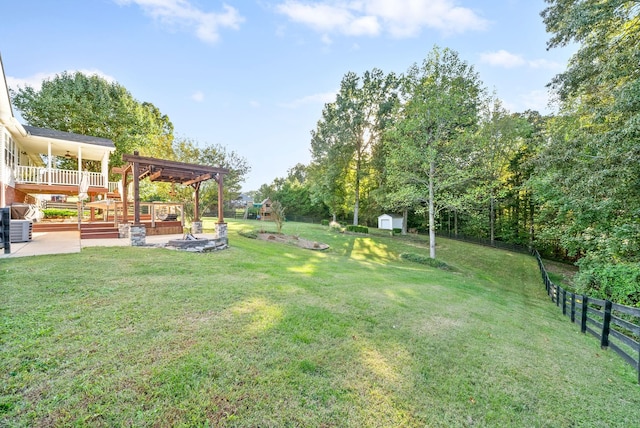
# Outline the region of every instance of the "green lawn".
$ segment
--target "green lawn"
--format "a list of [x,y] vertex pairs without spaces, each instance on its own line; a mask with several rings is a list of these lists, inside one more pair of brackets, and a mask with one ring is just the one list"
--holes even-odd
[[564,427],[589,426],[631,427],[640,425],[640,388],[635,371],[613,352],[600,350],[598,340],[580,333],[547,298],[533,257],[442,239],[438,239],[438,257],[452,268],[446,271],[400,259],[400,253],[427,253],[425,238],[412,238],[338,234],[323,226],[286,222],[282,232],[330,244],[331,249],[321,252],[242,237],[236,232],[257,227],[257,221],[229,221],[230,248],[221,252],[198,254],[150,248],[87,248],[78,254],[0,260],[0,426],[105,426],[380,427],[469,426]]

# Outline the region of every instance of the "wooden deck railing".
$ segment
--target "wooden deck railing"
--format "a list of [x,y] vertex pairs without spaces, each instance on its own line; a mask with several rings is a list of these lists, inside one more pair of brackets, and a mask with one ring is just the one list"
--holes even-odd
[[[16,166],[16,182],[23,184],[65,185],[70,185],[75,186],[79,185],[80,179],[80,174],[78,170],[49,169],[45,167],[21,166]],[[94,172],[88,172],[89,178],[89,183],[90,187],[107,187],[107,183],[104,176],[100,173]]]

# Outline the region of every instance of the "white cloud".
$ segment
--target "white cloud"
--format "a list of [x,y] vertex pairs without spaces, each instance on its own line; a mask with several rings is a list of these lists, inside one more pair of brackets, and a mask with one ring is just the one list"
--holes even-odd
[[[28,86],[32,88],[38,92],[41,88],[43,81],[52,79],[62,73],[47,73],[41,72],[33,75],[21,78],[6,76],[8,87],[14,90]],[[90,76],[96,75],[110,83],[116,82],[116,79],[96,69],[81,69],[79,70],[69,70],[65,72],[72,75],[78,72]]]
[[255,108],[260,108],[261,105],[258,101],[252,100],[249,103],[250,107]]
[[295,109],[302,106],[312,104],[323,104],[334,102],[336,99],[337,91],[329,92],[314,94],[297,99],[287,103],[278,104],[282,107],[288,108]]
[[550,112],[554,108],[550,104],[551,97],[549,92],[545,90],[534,90],[526,94],[520,96],[520,103],[525,109],[536,110],[542,113]]
[[222,13],[206,12],[192,5],[189,0],[113,0],[121,5],[137,4],[145,13],[161,23],[170,27],[179,27],[189,29],[195,33],[198,38],[211,44],[219,40],[219,29],[226,28],[238,29],[240,23],[244,22],[244,19],[235,8],[224,4]]
[[544,69],[561,71],[564,67],[563,65],[557,62],[551,61],[544,59],[533,60],[528,62],[529,66],[536,69]]
[[505,50],[500,50],[493,52],[485,52],[480,55],[480,61],[489,65],[507,68],[511,68],[525,66],[535,69],[543,69],[561,71],[563,68],[562,64],[544,59],[527,60],[521,55],[511,53]]
[[276,7],[279,12],[289,17],[293,21],[307,25],[319,32],[325,33],[330,32],[353,36],[376,36],[384,31],[398,38],[417,36],[423,27],[439,30],[445,34],[460,33],[470,30],[484,30],[489,23],[469,8],[457,6],[455,0],[349,0],[324,0],[316,2],[304,2],[300,0],[287,0]]
[[196,102],[203,102],[205,97],[203,92],[201,91],[196,91],[191,95],[191,99]]
[[498,50],[500,51],[482,53],[480,57],[480,62],[487,63],[493,66],[497,66],[506,68],[510,68],[522,66],[527,64],[526,60],[520,55],[513,54],[505,50]]

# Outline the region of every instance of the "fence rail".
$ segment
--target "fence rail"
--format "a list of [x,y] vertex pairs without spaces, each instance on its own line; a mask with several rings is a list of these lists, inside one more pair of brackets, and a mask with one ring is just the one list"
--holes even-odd
[[589,333],[599,339],[602,348],[612,350],[622,357],[625,361],[636,369],[638,376],[638,383],[640,383],[640,308],[629,307],[608,301],[578,294],[568,291],[551,281],[537,250],[533,250],[533,254],[536,258],[548,294],[551,299],[573,323],[580,324],[581,333]]

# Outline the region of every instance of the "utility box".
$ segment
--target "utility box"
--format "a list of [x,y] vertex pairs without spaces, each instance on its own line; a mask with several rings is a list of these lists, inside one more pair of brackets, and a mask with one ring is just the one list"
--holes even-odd
[[10,242],[14,243],[19,242],[28,242],[32,240],[32,220],[10,220]]

